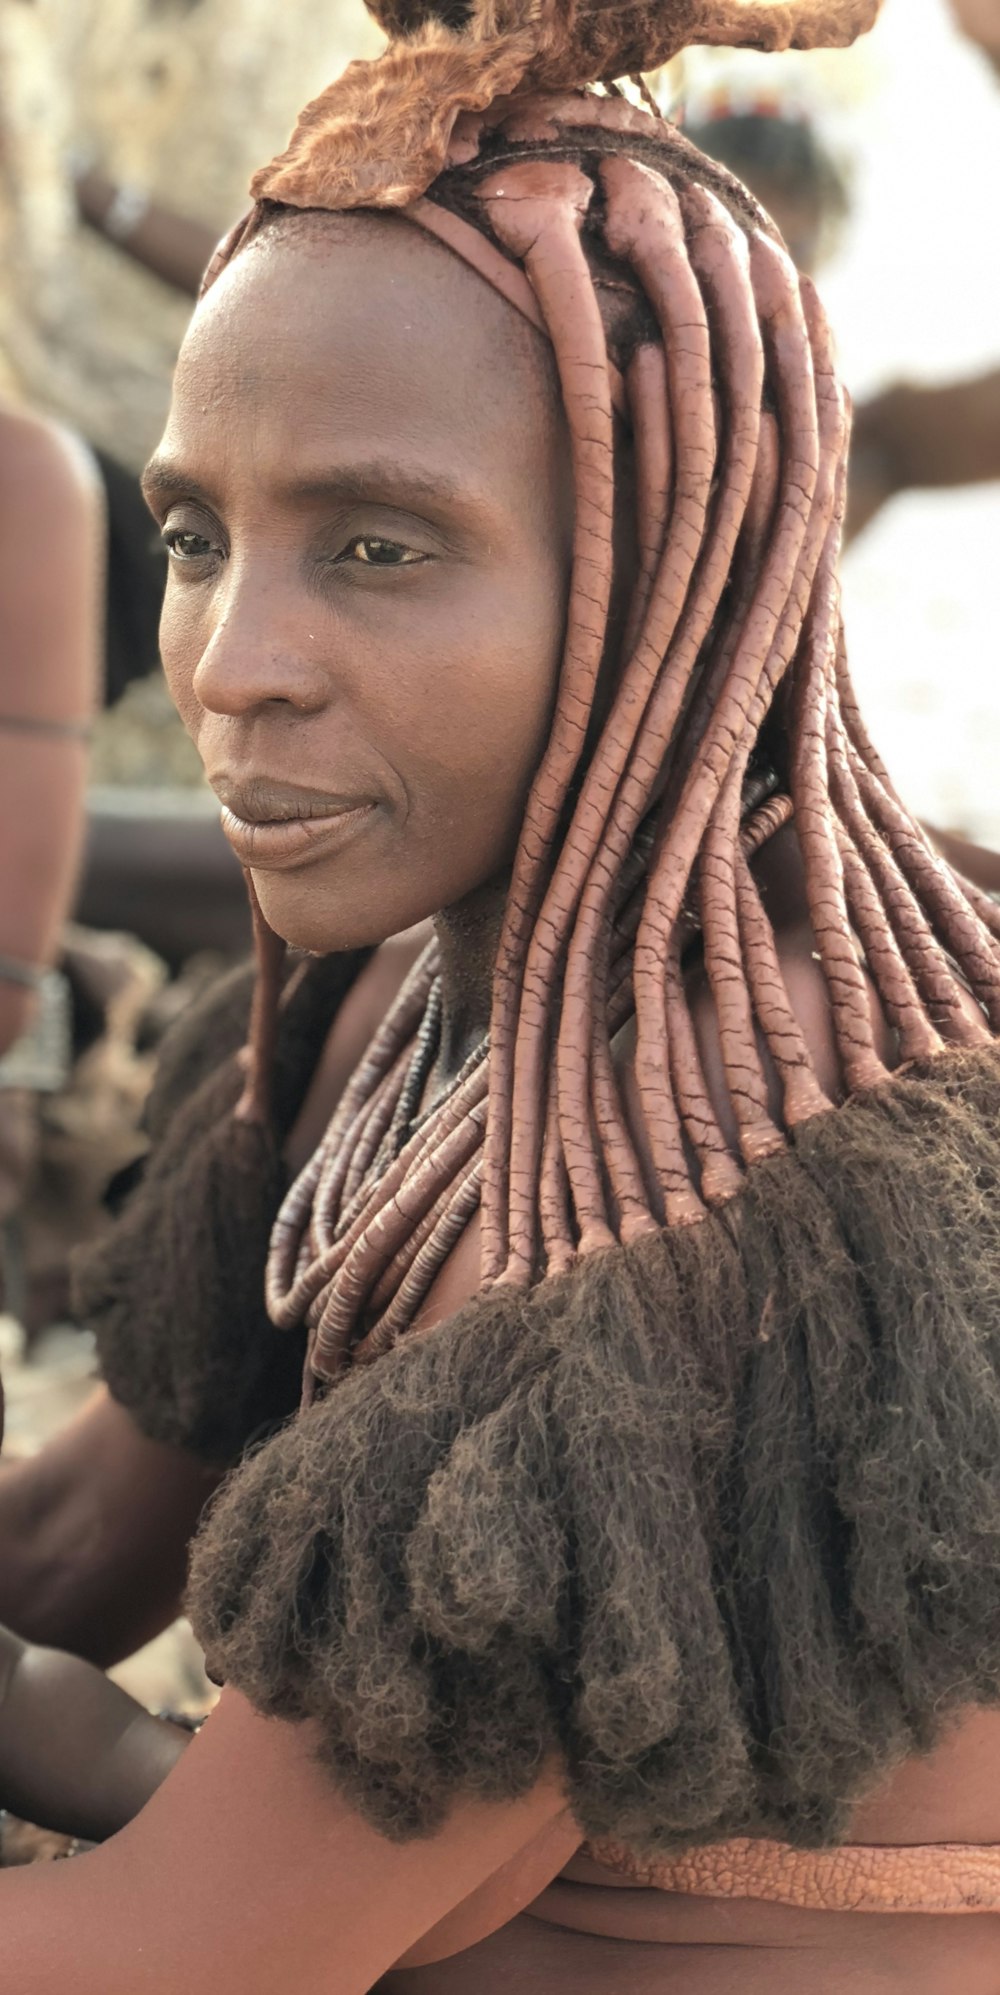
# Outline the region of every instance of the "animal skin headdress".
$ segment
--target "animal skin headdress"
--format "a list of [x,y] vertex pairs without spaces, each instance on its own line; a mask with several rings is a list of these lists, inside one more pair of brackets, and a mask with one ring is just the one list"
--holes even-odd
[[[267,1287],[271,1315],[305,1351],[308,1410],[242,1464],[214,1509],[193,1565],[192,1615],[216,1669],[266,1711],[318,1720],[338,1780],[388,1834],[428,1829],[457,1793],[516,1794],[558,1753],[582,1830],[651,1853],[736,1832],[814,1843],[844,1833],[856,1795],[964,1705],[1000,1702],[1000,910],[942,863],[900,800],[862,722],[848,676],[837,581],[849,420],[820,303],[747,191],[666,125],[614,93],[615,75],[651,67],[695,39],[778,47],[846,41],[873,21],[876,0],[696,0],[573,8],[562,0],[504,0],[502,6],[381,12],[394,41],[308,107],[287,151],[254,181],[258,205],[219,262],[298,206],[400,208],[481,269],[550,338],[570,440],[576,504],[566,630],[552,729],[527,804],[498,946],[490,1034],[444,1097],[422,1112],[441,1027],[439,966],[431,945],[354,1073],[325,1138],[275,1220]],[[249,1209],[272,1216],[295,1022],[327,964],[294,973],[279,1013],[277,965],[263,932],[250,1090],[235,1128],[231,1070],[193,1097],[91,1287],[108,1379],[160,1438],[226,1455],[253,1431],[278,1344],[252,1300],[262,1269]],[[781,828],[798,852],[832,1059],[820,1074],[754,851]],[[481,1204],[482,1288],[459,1313],[423,1336],[419,1316],[436,1274]],[[630,504],[638,562],[621,628],[610,621],[613,519]],[[710,1086],[694,1014],[693,971],[710,993],[720,1057]],[[635,1020],[634,1089],[622,1100],[618,1033]],[[275,1129],[261,1113],[273,1065]],[[599,676],[610,697],[593,728]]]
[[[692,44],[740,46],[768,51],[846,46],[874,24],[882,0],[699,0],[529,0],[443,0],[437,6],[416,0],[365,0],[369,10],[390,38],[390,47],[377,61],[359,61],[303,111],[288,148],[254,177],[253,195],[302,207],[401,207],[420,197],[451,157],[456,124],[462,114],[492,112],[494,122],[502,115],[498,100],[541,92],[560,93],[653,70]],[[467,161],[474,128],[463,118],[457,156]]]

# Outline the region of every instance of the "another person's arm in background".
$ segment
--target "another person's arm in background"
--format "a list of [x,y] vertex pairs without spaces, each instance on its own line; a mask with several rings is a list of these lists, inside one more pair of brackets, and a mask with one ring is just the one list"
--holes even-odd
[[924,825],[934,845],[955,871],[990,894],[1000,895],[1000,853],[973,842],[960,834],[939,829],[933,825]]
[[242,871],[223,833],[217,814],[151,814],[91,798],[74,918],[87,926],[128,930],[177,969],[198,950],[211,950],[234,960],[249,953],[252,941],[249,905]]
[[952,12],[963,33],[971,40],[977,43],[1000,74],[1000,0],[951,0]]
[[82,834],[87,732],[99,670],[102,514],[96,480],[82,446],[52,426],[11,410],[0,410],[0,951],[0,1055],[28,1025],[33,1003],[32,978],[52,962],[75,882]]
[[90,1841],[104,1841],[136,1816],[190,1743],[191,1732],[154,1716],[100,1671],[75,1657],[25,1643],[0,1625],[0,1804],[33,1824]]
[[114,182],[95,167],[80,175],[75,184],[77,203],[82,219],[150,272],[186,295],[197,297],[203,272],[224,229],[216,230]]
[[0,1464],[0,1618],[26,1639],[79,1654],[107,1667],[143,1645],[177,1616],[186,1579],[188,1545],[204,1506],[221,1475],[183,1452],[146,1438],[128,1412],[101,1387],[86,1407],[32,1458]]
[[857,408],[854,423],[847,522],[848,538],[861,531],[883,504],[900,492],[912,489],[946,488],[1000,479],[1000,368],[980,377],[936,387],[897,384]]

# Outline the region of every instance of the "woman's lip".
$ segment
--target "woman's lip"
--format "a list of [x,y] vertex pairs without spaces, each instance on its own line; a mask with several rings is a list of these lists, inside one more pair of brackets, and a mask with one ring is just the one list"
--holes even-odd
[[280,870],[294,866],[347,843],[370,817],[377,807],[372,803],[326,814],[250,823],[240,818],[226,806],[222,806],[220,816],[223,831],[236,855],[245,866],[263,870]]

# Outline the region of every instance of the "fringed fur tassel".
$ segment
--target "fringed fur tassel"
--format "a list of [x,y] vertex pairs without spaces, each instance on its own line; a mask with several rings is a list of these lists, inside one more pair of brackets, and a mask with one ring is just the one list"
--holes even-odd
[[1000,1702],[1000,1056],[948,1056],[800,1129],[794,1151],[752,1169],[740,1199],[702,1225],[608,1253],[527,1294],[493,1289],[445,1325],[353,1375],[251,1457],[226,1483],[196,1546],[189,1607],[213,1669],[270,1714],[317,1718],[335,1775],[370,1820],[394,1838],[431,1830],[459,1789],[497,1797],[524,1791],[553,1750],[562,1755],[581,1832],[647,1854],[748,1831],[807,1846],[843,1836],[857,1799],[905,1753],[926,1748],[962,1704]]
[[151,1438],[193,1452],[212,1465],[229,1466],[252,1438],[273,1430],[299,1403],[304,1343],[274,1331],[264,1306],[264,1270],[270,1229],[288,1182],[279,1146],[304,1097],[331,1021],[363,958],[352,954],[311,963],[281,1016],[274,1072],[273,1127],[233,1121],[245,1076],[233,1052],[245,1038],[251,983],[242,973],[227,979],[177,1027],[164,1049],[149,1118],[155,1140],[142,1181],[109,1234],[81,1260],[76,1271],[76,1312],[96,1333],[101,1369],[108,1387]]

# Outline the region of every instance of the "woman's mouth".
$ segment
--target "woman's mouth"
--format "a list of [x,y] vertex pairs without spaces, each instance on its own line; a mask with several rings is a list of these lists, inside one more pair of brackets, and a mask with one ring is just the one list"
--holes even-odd
[[220,797],[222,830],[242,865],[263,871],[290,868],[343,847],[370,820],[377,806],[371,800],[325,795],[292,785],[283,785],[257,779],[249,782],[213,785]]

